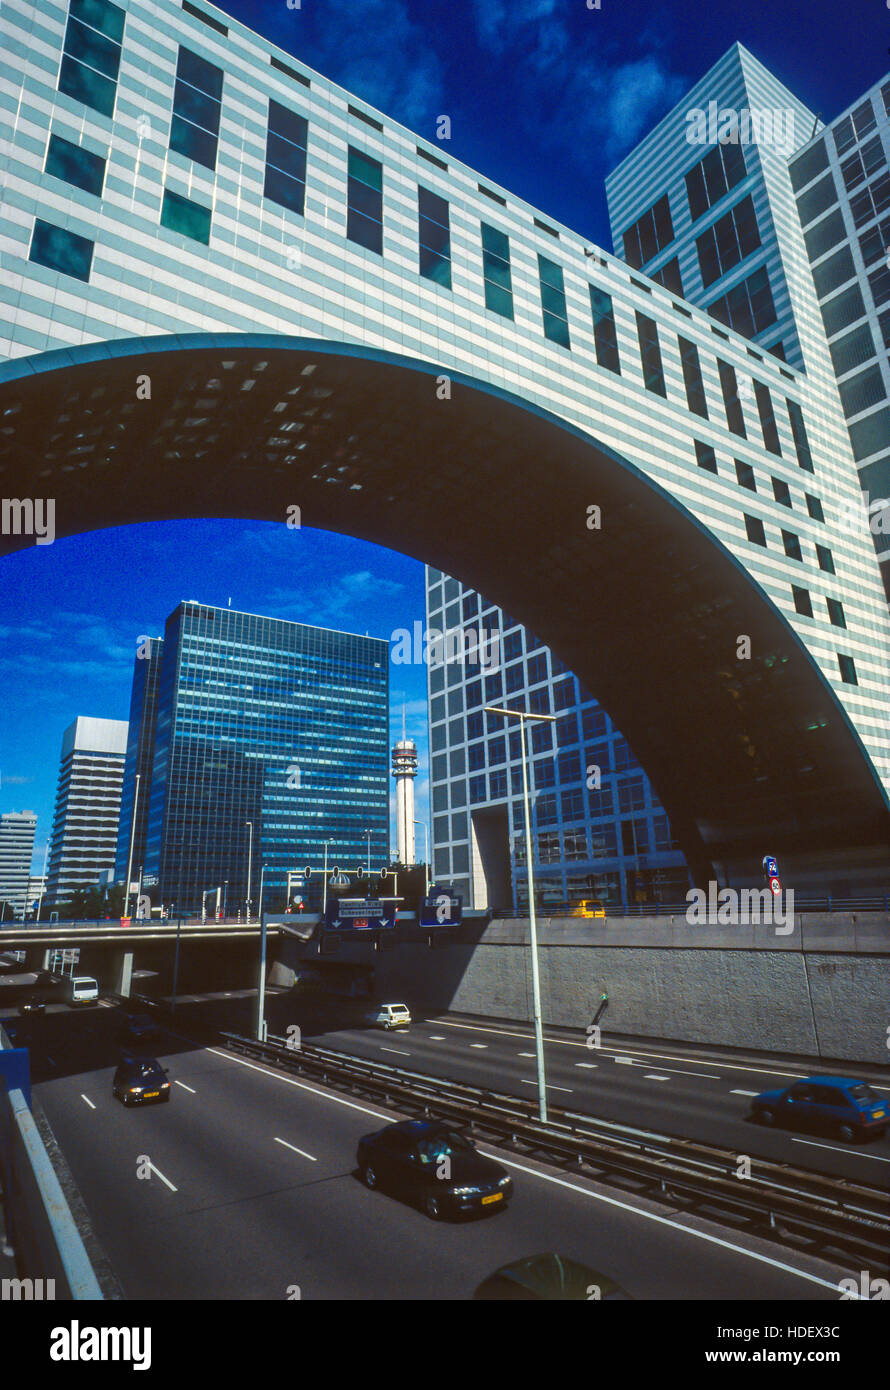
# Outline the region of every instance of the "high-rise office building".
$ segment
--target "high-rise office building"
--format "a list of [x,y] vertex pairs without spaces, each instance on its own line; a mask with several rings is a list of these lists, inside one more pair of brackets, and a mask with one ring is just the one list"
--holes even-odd
[[79,716],[63,734],[59,781],[55,805],[47,877],[46,899],[48,903],[65,902],[75,889],[97,886],[103,871],[114,870],[128,729],[128,722]]
[[430,632],[451,633],[479,623],[484,638],[474,653],[484,660],[456,659],[446,640],[429,664],[431,809],[434,875],[451,881],[472,907],[523,910],[528,903],[520,731],[509,720],[483,712],[486,704],[504,705],[536,714],[555,714],[557,723],[529,724],[529,784],[537,902],[544,912],[593,896],[615,906],[641,900],[682,901],[690,882],[684,859],[673,837],[667,816],[629,745],[597,702],[553,652],[512,617],[454,579],[427,568],[427,621]]
[[[129,727],[115,868],[115,876],[118,882],[125,882],[128,870],[138,878],[145,861],[145,841],[157,712],[158,683],[163,645],[163,639],[144,637],[138,645],[134,669],[129,718]],[[136,816],[133,826],[134,803]]]
[[29,885],[38,881],[31,879],[31,867],[37,817],[31,811],[0,813],[0,900],[5,906],[4,911],[6,915],[21,918],[26,910],[29,897]]
[[[227,913],[258,911],[261,877],[265,903],[283,902],[287,870],[310,865],[320,870],[327,841],[329,863],[350,868],[388,864],[388,643],[382,640],[184,601],[167,619],[161,654],[144,869],[158,880],[158,899],[186,910],[200,910],[202,894],[221,888]],[[320,873],[302,891],[307,903],[322,898]]]

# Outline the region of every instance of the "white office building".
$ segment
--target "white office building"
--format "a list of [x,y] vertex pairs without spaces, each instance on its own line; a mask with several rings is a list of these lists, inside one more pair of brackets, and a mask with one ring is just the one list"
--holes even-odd
[[80,716],[66,729],[62,740],[60,774],[55,804],[47,877],[46,902],[52,904],[67,901],[74,889],[98,887],[102,873],[114,869],[128,728],[128,722]]

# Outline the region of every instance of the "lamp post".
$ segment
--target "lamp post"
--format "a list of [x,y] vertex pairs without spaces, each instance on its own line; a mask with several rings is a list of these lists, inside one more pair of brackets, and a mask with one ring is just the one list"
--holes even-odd
[[262,864],[259,894],[259,912],[261,928],[261,943],[258,988],[257,1041],[266,1042],[266,1023],[264,1015],[265,1001],[266,930],[266,924],[263,909],[263,885],[265,866]]
[[326,906],[328,879],[327,875],[328,873],[327,867],[328,861],[328,847],[333,843],[333,839],[331,838],[324,841],[324,859],[323,882],[323,899],[322,916],[325,917],[326,913]]
[[530,810],[527,769],[527,744],[525,726],[528,721],[545,722],[556,722],[556,717],[552,715],[529,714],[524,711],[485,706],[485,712],[500,715],[506,718],[518,718],[520,722],[522,779],[526,842],[530,923],[530,939],[535,1037],[539,1104],[539,1116],[542,1122],[547,1121],[546,1095],[537,940]]
[[371,837],[373,833],[371,829],[365,829],[362,833],[367,839],[367,877],[370,881],[370,869],[371,847]]
[[425,832],[425,898],[429,896],[429,871],[430,867],[429,860],[429,828],[427,822],[418,820],[414,820],[414,825],[422,825]]
[[45,889],[46,875],[49,847],[49,841],[48,839],[45,848],[44,862],[37,908],[35,922],[39,922],[43,896]]
[[246,908],[246,923],[250,924],[251,895],[252,859],[252,848],[253,826],[252,820],[244,823],[249,829],[249,845],[248,866],[247,885]]
[[225,922],[227,915],[227,902],[228,880],[224,880],[223,919]]
[[125,890],[124,911],[124,917],[129,918],[129,905],[130,887],[138,804],[140,781],[140,774],[136,774],[130,841],[127,868],[127,878]]

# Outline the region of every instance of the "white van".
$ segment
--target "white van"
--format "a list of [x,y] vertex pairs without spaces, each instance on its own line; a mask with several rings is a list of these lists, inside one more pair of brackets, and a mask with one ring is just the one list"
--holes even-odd
[[371,1017],[374,1025],[389,1030],[409,1026],[412,1021],[408,1006],[402,1003],[380,1004],[378,1011]]
[[66,981],[66,1001],[72,1006],[97,1002],[99,997],[98,983],[94,978],[85,976],[71,976]]

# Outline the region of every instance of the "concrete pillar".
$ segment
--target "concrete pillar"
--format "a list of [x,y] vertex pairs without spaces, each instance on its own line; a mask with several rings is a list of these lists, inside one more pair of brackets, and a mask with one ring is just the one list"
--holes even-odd
[[130,997],[133,966],[133,951],[124,949],[116,952],[114,962],[114,979],[113,992],[125,998]]

